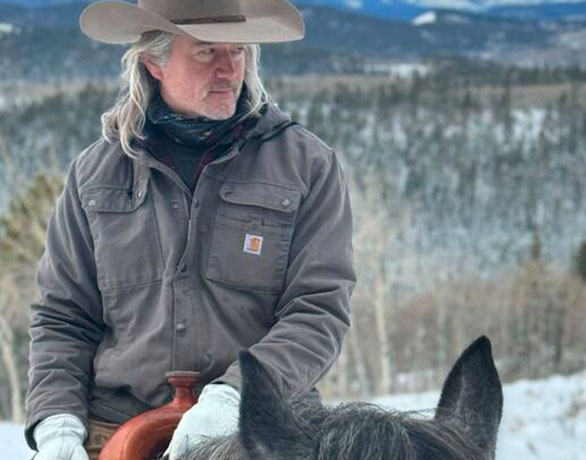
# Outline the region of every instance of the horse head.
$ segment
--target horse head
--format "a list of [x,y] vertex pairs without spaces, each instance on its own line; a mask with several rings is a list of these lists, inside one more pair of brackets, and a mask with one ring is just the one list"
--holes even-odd
[[241,352],[240,359],[243,382],[239,432],[237,441],[240,458],[251,460],[269,459],[274,460],[489,460],[494,458],[497,435],[502,413],[503,400],[501,383],[492,357],[490,341],[485,337],[480,337],[463,352],[451,370],[444,384],[440,399],[433,419],[423,419],[416,414],[385,411],[371,404],[352,403],[333,408],[305,406],[301,404],[293,404],[285,399],[264,366],[250,352]]

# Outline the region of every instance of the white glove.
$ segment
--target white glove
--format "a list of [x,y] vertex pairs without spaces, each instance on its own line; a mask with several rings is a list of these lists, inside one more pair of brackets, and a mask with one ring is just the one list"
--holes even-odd
[[236,431],[238,427],[240,395],[236,389],[226,384],[211,384],[204,387],[199,397],[198,403],[185,412],[173,434],[172,439],[165,453],[165,458],[176,460],[187,454],[196,444],[209,437],[228,435]]
[[68,414],[57,414],[49,417],[40,422],[34,429],[33,436],[37,445],[38,453],[34,456],[34,460],[90,460],[83,446],[87,432],[83,424],[78,417]]

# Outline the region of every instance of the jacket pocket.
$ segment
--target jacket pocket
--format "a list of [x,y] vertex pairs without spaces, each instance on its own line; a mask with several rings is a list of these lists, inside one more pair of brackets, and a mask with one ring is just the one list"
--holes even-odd
[[127,188],[100,186],[94,186],[81,192],[82,206],[86,212],[94,243],[94,251],[99,287],[104,290],[124,287],[153,282],[162,279],[164,267],[161,248],[153,206],[149,196],[147,184],[130,194]]
[[220,198],[216,214],[211,241],[206,274],[207,278],[214,281],[248,289],[262,291],[279,291],[282,287],[287,267],[288,258],[295,217],[301,194],[297,191],[273,185],[256,183],[239,184],[225,183],[220,190]]

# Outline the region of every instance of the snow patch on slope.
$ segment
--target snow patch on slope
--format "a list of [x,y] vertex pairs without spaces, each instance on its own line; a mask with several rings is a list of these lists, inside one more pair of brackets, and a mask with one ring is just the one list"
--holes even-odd
[[17,28],[12,24],[8,23],[4,23],[0,22],[0,35],[5,34],[9,34],[15,32],[16,32]]
[[413,25],[418,26],[436,23],[437,21],[437,13],[434,11],[428,11],[413,19],[412,22]]
[[359,10],[363,8],[363,2],[360,0],[345,0],[344,3],[346,6],[352,9]]

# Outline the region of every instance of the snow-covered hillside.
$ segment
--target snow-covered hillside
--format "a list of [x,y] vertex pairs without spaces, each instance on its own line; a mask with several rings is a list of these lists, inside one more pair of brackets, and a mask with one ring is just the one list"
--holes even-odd
[[[497,451],[497,460],[582,460],[586,451],[586,371],[567,377],[556,376],[540,381],[521,381],[505,386],[505,407]],[[3,460],[28,460],[32,453],[25,445],[22,426],[10,423],[0,422],[0,442]],[[411,410],[428,409],[434,407],[439,397],[439,392],[397,395],[378,398],[375,402],[384,406],[398,410]]]
[[409,21],[422,12],[439,9],[446,10],[455,10],[500,16],[513,17],[524,19],[542,19],[583,18],[586,14],[586,2],[582,0],[392,0],[293,0],[294,3],[300,6],[326,6],[330,8],[339,9],[381,18]]
[[[504,411],[497,448],[497,460],[584,460],[586,451],[586,371],[568,377],[555,376],[539,381],[520,381],[504,386]],[[428,409],[434,407],[439,399],[439,391],[420,394],[411,394],[383,397],[374,401],[382,406],[400,410],[413,410]]]

